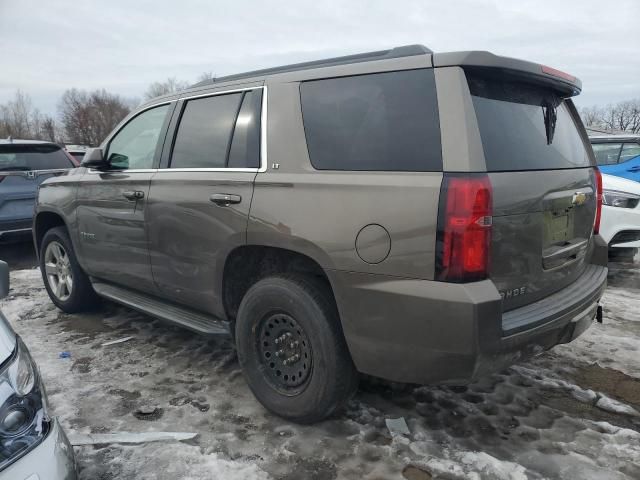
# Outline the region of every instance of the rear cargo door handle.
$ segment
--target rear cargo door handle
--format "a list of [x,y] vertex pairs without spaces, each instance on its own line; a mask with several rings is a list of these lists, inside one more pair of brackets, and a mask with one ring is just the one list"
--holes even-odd
[[241,202],[242,198],[240,195],[232,194],[220,193],[210,195],[209,200],[217,205],[222,206],[228,206],[232,204],[237,204]]
[[627,170],[631,172],[636,172],[640,171],[640,166],[634,166],[630,168]]
[[142,191],[125,191],[124,193],[123,191],[123,196],[129,200],[134,200],[143,199],[144,197],[144,192]]

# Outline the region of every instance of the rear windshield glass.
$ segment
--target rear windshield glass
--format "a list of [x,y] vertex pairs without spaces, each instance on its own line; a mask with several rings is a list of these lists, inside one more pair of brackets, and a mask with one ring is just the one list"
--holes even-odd
[[390,72],[303,82],[300,89],[304,125],[309,155],[312,165],[319,170],[388,171],[441,171],[442,165],[439,123],[435,83],[433,70],[422,69],[409,71]]
[[579,168],[591,166],[587,151],[566,103],[555,95],[550,89],[519,82],[505,81],[494,77],[490,78],[467,73],[468,81],[484,149],[487,171],[539,170]]
[[0,171],[22,171],[37,170],[66,169],[75,167],[71,161],[65,154],[59,146],[55,145],[0,145]]

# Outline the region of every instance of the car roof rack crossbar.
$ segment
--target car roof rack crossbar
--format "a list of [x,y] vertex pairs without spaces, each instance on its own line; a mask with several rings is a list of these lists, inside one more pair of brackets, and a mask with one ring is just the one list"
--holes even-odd
[[423,45],[416,44],[397,47],[390,49],[318,60],[269,68],[205,80],[194,85],[190,88],[204,86],[216,83],[238,80],[246,78],[257,77],[323,67],[337,66],[339,65],[389,59],[428,54],[434,53]]

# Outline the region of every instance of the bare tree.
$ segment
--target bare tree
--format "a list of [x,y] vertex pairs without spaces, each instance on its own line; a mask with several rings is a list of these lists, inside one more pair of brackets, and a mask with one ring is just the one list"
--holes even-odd
[[596,106],[592,106],[590,107],[585,107],[579,110],[580,115],[585,126],[592,126],[596,127],[600,125],[600,120],[602,116],[602,113],[600,108]]
[[89,145],[98,145],[117,124],[129,113],[131,109],[126,100],[117,95],[111,94],[104,89],[88,92],[76,89],[71,89],[64,92],[58,107],[60,117],[67,139],[71,143]]
[[27,139],[45,139],[51,141],[57,141],[56,127],[54,119],[46,115],[42,115],[38,109],[32,107],[32,103],[30,97],[18,89],[13,100],[4,105],[0,105],[0,138],[4,138],[10,136],[14,138]]
[[187,82],[181,81],[173,77],[171,77],[163,82],[155,82],[150,85],[144,95],[145,100],[149,100],[159,96],[177,92],[186,88],[190,85]]
[[581,109],[580,114],[586,126],[597,127],[613,131],[627,131],[633,133],[640,133],[640,99],[634,99],[620,102],[614,105],[610,104],[604,107],[600,107],[594,106]]
[[30,97],[22,92],[21,90],[17,90],[15,95],[14,100],[10,101],[5,105],[0,106],[0,136],[3,137],[11,136],[15,138],[32,138],[31,120],[32,108]]
[[53,142],[59,141],[58,140],[57,125],[54,118],[50,116],[46,115],[42,118],[40,138]]
[[209,71],[208,72],[204,72],[200,74],[196,81],[196,83],[206,82],[208,81],[212,81],[216,79],[216,75],[213,72]]

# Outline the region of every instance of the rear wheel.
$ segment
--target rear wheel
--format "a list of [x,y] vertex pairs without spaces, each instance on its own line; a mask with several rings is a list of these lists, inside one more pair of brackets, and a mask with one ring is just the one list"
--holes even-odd
[[267,409],[280,416],[299,423],[310,423],[322,420],[344,405],[357,388],[357,374],[341,331],[338,315],[330,290],[325,283],[317,279],[300,276],[282,276],[263,279],[251,287],[241,302],[236,321],[236,338],[239,360],[249,385],[255,396]]
[[41,243],[39,255],[40,268],[46,289],[51,299],[56,306],[65,312],[72,313],[88,309],[96,304],[97,297],[87,276],[78,263],[66,229],[62,227],[55,227],[46,232]]

